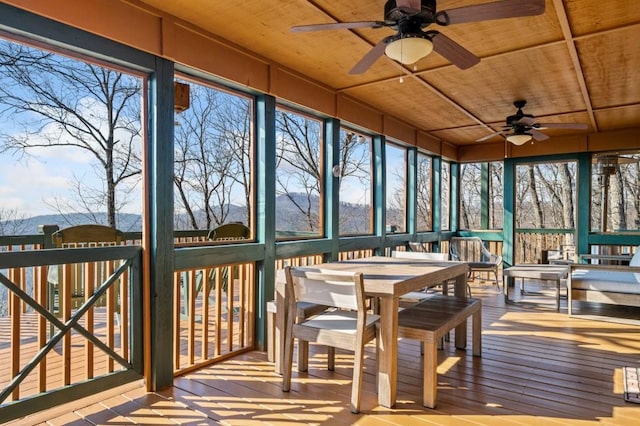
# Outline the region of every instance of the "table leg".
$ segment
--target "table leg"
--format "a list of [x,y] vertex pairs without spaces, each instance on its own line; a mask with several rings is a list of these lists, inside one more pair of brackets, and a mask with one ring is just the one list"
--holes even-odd
[[560,311],[560,293],[561,281],[562,280],[558,279],[556,281],[556,301],[557,311]]
[[[455,346],[460,349],[465,349],[467,344],[467,322],[463,320],[455,329]],[[467,292],[466,288],[467,284],[467,277],[465,272],[465,274],[457,276],[455,280],[455,289],[454,289],[456,297],[462,297],[466,298]]]
[[379,404],[387,408],[394,408],[396,401],[397,371],[397,349],[398,301],[398,297],[380,297],[380,320],[379,337],[378,360],[378,400]]
[[509,290],[512,286],[514,291],[515,291],[515,280],[513,277],[509,276],[503,276],[504,296],[505,304],[509,304],[510,303],[509,294]]

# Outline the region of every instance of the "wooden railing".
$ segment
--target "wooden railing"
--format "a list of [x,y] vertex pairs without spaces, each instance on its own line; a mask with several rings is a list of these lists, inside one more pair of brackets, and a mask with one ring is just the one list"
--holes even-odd
[[[10,244],[2,247],[7,251],[0,256],[0,283],[6,289],[10,316],[0,316],[0,361],[5,368],[0,369],[0,402],[3,416],[11,418],[13,412],[24,412],[24,404],[43,409],[74,399],[79,396],[101,391],[142,377],[142,346],[141,247],[133,246],[40,250],[40,243],[26,243],[18,245]],[[78,305],[72,308],[70,291],[59,292],[57,286],[66,285],[68,265],[78,265],[82,273],[81,281],[92,291],[87,291]],[[48,279],[48,272],[52,267],[64,271],[59,284]],[[107,273],[98,279],[97,271],[102,267]]]
[[[0,237],[0,248],[5,252],[0,255],[0,287],[11,290],[4,296],[8,309],[0,315],[0,360],[7,368],[0,370],[3,411],[16,403],[35,396],[41,408],[63,399],[54,395],[58,388],[78,388],[64,397],[72,398],[140,377],[141,353],[134,353],[132,348],[142,348],[141,343],[133,344],[142,329],[140,247],[141,233],[125,233],[125,246],[103,248],[42,250],[51,247],[50,233],[25,236]],[[197,261],[182,262],[179,270],[174,272],[174,371],[178,375],[247,350],[255,349],[256,261],[260,261],[264,248],[253,242],[221,246],[205,242],[206,231],[175,233],[176,253],[197,246]],[[60,316],[49,310],[47,271],[51,265],[86,264],[87,276],[91,275],[90,262],[114,261],[114,275],[97,285],[98,293],[90,294],[84,305]],[[573,243],[573,232],[569,230],[520,230],[516,231],[514,258],[516,263],[540,261],[543,250],[554,250]],[[402,248],[399,244],[408,244],[406,236],[395,236],[384,249],[380,247],[381,237],[344,238],[340,240],[339,260],[357,259]],[[314,265],[323,262],[325,253],[315,253],[317,248],[331,248],[322,241],[298,241],[292,246],[285,243],[282,258],[276,260],[275,269],[281,269],[286,265],[301,266]],[[503,254],[500,232],[492,232],[484,241],[491,253]],[[448,241],[438,241],[441,252],[448,251]],[[95,302],[106,294],[106,306],[96,306]],[[103,379],[118,373],[122,377],[115,382]],[[181,258],[189,258],[191,253],[185,253]]]
[[543,251],[555,251],[562,252],[562,256],[575,260],[571,251],[575,252],[574,230],[570,229],[517,229],[516,232],[514,248],[515,249],[514,256],[515,263],[542,263],[543,259]]
[[174,274],[174,370],[176,374],[181,374],[239,353],[254,348],[255,298],[254,288],[255,270],[253,263],[222,265],[208,268],[177,271]]

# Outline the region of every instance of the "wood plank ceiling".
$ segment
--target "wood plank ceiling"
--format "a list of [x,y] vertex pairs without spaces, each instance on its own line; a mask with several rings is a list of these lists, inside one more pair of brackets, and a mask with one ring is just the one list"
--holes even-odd
[[[382,38],[395,33],[389,28],[290,33],[290,26],[307,24],[383,20],[384,0],[246,0],[241,2],[200,0],[141,0],[141,2],[168,13],[372,106],[392,116],[397,117],[437,138],[455,145],[474,144],[476,140],[502,128],[506,116],[516,113],[512,101],[526,99],[525,113],[533,114],[540,122],[587,123],[587,130],[545,129],[544,133],[551,136],[590,133],[629,128],[640,128],[640,72],[640,0],[547,0],[544,15],[454,25],[437,29],[481,58],[480,63],[466,70],[459,69],[435,52],[416,63],[416,69],[405,67],[383,56],[364,74],[350,75],[348,70]],[[441,10],[490,2],[486,0],[438,0],[436,9]],[[504,137],[497,135],[486,142],[501,142]]]

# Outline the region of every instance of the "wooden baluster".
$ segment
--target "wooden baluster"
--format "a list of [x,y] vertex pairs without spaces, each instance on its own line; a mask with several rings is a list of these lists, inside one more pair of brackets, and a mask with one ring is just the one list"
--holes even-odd
[[209,322],[210,306],[209,297],[211,290],[210,276],[211,270],[207,268],[201,271],[203,283],[202,288],[203,297],[201,313],[202,319],[202,339],[201,356],[204,361],[209,358]]
[[[95,262],[88,262],[84,264],[85,292],[85,302],[89,299],[95,290],[96,271]],[[94,377],[94,344],[89,340],[85,338],[85,378],[90,379]],[[94,325],[95,311],[92,305],[85,314],[85,318],[86,322],[85,327],[89,333],[94,334]]]
[[215,312],[216,313],[215,320],[215,351],[214,356],[219,356],[221,352],[221,348],[222,314],[222,291],[221,268],[216,266],[215,271]]
[[[69,319],[71,315],[71,295],[72,267],[69,263],[62,266],[62,279],[58,286],[58,303],[59,309],[62,314],[62,322],[66,323]],[[67,331],[63,338],[63,359],[63,372],[62,385],[66,386],[70,384],[71,350],[71,331]]]
[[[196,270],[190,270],[187,275],[187,284],[189,296],[188,299],[188,306],[187,310],[188,314],[187,319],[188,322],[187,327],[187,355],[189,364],[193,364],[195,357],[195,321],[196,315],[195,311],[197,294],[196,293]],[[202,277],[203,281],[206,277]]]

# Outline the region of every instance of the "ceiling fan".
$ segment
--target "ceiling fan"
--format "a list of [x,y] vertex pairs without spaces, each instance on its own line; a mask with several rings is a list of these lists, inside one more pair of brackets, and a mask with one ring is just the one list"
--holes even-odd
[[291,28],[291,32],[302,32],[323,30],[390,27],[398,32],[394,35],[384,38],[377,44],[350,70],[350,74],[362,74],[385,53],[390,58],[406,65],[414,64],[433,50],[461,69],[466,69],[478,63],[480,59],[456,42],[438,31],[433,30],[423,31],[423,29],[434,23],[441,26],[464,23],[537,15],[544,13],[546,0],[506,0],[440,11],[436,11],[436,0],[387,0],[384,7],[384,21],[366,21],[333,23],[295,26]]
[[632,153],[627,156],[617,153],[604,153],[600,154],[595,154],[592,159],[594,174],[601,176],[610,176],[616,173],[619,165],[625,165],[635,163],[640,163],[640,158],[637,153]]
[[521,145],[533,139],[537,141],[542,141],[550,138],[538,130],[549,128],[576,129],[587,129],[589,125],[581,123],[540,123],[536,121],[533,115],[524,113],[522,109],[526,104],[526,100],[516,100],[513,105],[517,108],[516,114],[506,117],[506,125],[502,130],[491,134],[476,140],[477,143],[491,138],[500,134],[507,134],[506,140],[516,145]]

